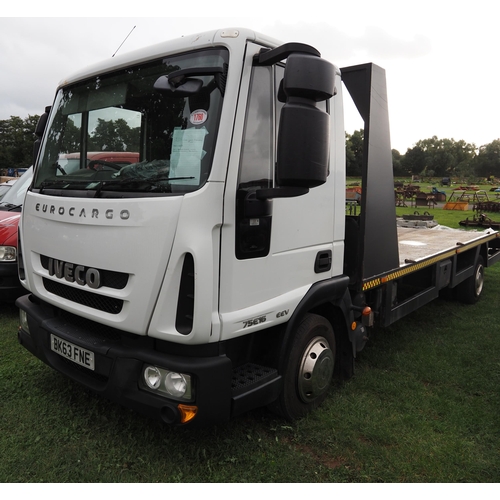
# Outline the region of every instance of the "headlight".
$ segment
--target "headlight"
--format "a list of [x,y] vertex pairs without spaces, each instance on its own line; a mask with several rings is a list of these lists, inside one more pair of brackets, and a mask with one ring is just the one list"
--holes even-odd
[[15,262],[17,259],[17,251],[16,247],[8,246],[0,246],[0,262]]
[[193,395],[192,379],[190,375],[176,372],[150,365],[148,365],[143,368],[140,384],[142,388],[147,390],[169,398],[184,401],[192,401]]
[[158,368],[151,366],[147,366],[144,372],[144,379],[148,387],[155,390],[158,389],[161,383],[161,374]]
[[168,393],[175,397],[182,398],[187,393],[188,387],[188,383],[185,375],[178,373],[173,372],[169,372],[165,377],[165,388]]

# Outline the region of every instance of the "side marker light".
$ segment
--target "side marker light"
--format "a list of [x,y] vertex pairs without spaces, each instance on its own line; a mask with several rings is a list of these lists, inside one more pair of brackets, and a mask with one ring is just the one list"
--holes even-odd
[[194,419],[196,415],[198,410],[198,406],[178,404],[178,409],[180,413],[180,420],[182,424],[189,422],[193,419]]

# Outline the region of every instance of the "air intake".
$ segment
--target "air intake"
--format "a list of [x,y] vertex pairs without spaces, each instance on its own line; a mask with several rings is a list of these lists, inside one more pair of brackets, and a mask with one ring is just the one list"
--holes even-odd
[[182,334],[187,335],[191,333],[193,325],[194,305],[195,281],[194,259],[192,255],[188,253],[185,255],[180,282],[176,319],[175,327],[178,332]]
[[26,280],[23,255],[22,251],[21,238],[19,232],[18,233],[18,274],[19,278],[22,282]]

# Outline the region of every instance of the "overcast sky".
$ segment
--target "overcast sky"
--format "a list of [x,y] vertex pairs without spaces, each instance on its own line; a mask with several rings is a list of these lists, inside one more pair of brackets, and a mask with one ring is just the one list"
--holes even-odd
[[[165,2],[141,0],[141,12],[119,8],[119,3],[109,3],[113,7],[103,8],[104,2],[88,1],[80,5],[78,13],[68,10],[67,2],[40,3],[41,7],[2,7],[6,17],[0,17],[0,119],[40,114],[53,100],[56,86],[66,76],[90,64],[111,58],[120,46],[119,54],[162,41],[211,29],[234,27],[247,27],[285,41],[298,41],[313,45],[329,60],[340,67],[369,62],[373,62],[386,69],[391,127],[392,147],[404,153],[419,140],[431,137],[461,139],[479,146],[500,138],[500,27],[499,8],[494,1],[445,1],[327,0],[287,2],[273,8],[270,0],[239,2],[240,8],[226,7],[235,3],[218,0]],[[349,109],[345,130],[350,133],[363,125]],[[68,16],[64,17],[23,17],[28,11],[31,16]],[[125,17],[113,17],[110,8]],[[76,17],[82,14],[102,17]]]

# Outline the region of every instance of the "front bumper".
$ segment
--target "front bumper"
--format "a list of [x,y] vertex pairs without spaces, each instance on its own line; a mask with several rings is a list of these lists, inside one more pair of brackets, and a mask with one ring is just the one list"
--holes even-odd
[[[231,386],[232,370],[231,361],[224,355],[204,355],[190,356],[168,353],[168,345],[159,346],[155,339],[127,334],[92,323],[77,318],[72,322],[56,308],[35,299],[30,294],[16,300],[16,305],[28,314],[29,333],[20,328],[18,335],[19,342],[34,355],[51,367],[95,392],[130,409],[173,425],[180,424],[179,401],[171,400],[140,389],[139,384],[145,362],[178,372],[191,374],[195,384],[195,400],[192,404],[198,407],[197,415],[188,425],[193,426],[210,425],[228,420],[231,413]],[[95,369],[90,370],[71,361],[52,351],[50,345],[51,334],[94,353]]]

